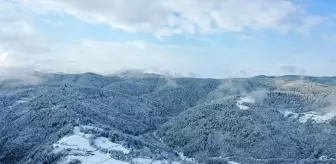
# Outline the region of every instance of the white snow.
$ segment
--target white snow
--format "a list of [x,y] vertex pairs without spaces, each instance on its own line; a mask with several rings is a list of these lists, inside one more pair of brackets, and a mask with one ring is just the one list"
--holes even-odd
[[77,125],[76,127],[74,127],[73,133],[76,135],[83,137],[88,139],[89,138],[94,135],[90,134],[86,134],[80,131],[80,129]]
[[328,121],[334,117],[335,115],[331,113],[322,114],[314,111],[307,112],[299,114],[289,110],[279,110],[279,112],[283,114],[286,117],[294,118],[296,119],[298,118],[300,123],[304,123],[311,119],[317,123],[324,123]]
[[22,99],[17,101],[14,103],[19,104],[25,103],[30,99],[25,98]]
[[[105,149],[120,151],[127,155],[131,151],[119,144],[111,142],[108,138],[104,137],[98,137],[93,140],[93,146],[90,145],[89,141],[89,137],[93,136],[93,134],[86,134],[80,131],[80,129],[77,125],[73,130],[74,134],[66,136],[60,139],[60,140],[53,144],[54,152],[59,152],[63,151],[67,154],[58,164],[66,164],[70,161],[76,159],[80,160],[82,164],[131,164],[128,162],[119,160],[111,158],[110,153],[104,153],[98,150],[103,148]],[[136,164],[182,164],[178,161],[158,160],[148,158],[134,158],[130,160]],[[178,153],[183,161],[194,162],[195,160],[187,157],[182,154],[184,153]]]
[[181,164],[180,162],[174,161],[169,162],[168,160],[156,160],[145,158],[135,158],[131,160],[133,161],[132,162],[136,164]]
[[93,155],[87,157],[86,160],[91,162],[96,163],[104,161],[106,161],[111,158],[109,154],[105,154],[98,151],[97,151],[93,153]]
[[154,161],[151,159],[139,158],[136,158],[132,159],[133,162],[137,164],[150,164]]
[[293,111],[287,110],[279,110],[279,112],[283,114],[285,117],[298,118],[298,113],[294,113]]
[[304,115],[299,118],[299,122],[301,123],[305,123],[306,122],[310,119],[314,120],[317,123],[323,123],[328,121],[334,117],[334,116],[336,116],[331,113],[327,113],[323,115],[319,113],[313,111],[311,112],[303,113]]
[[240,101],[248,103],[255,103],[256,101],[251,97],[244,97],[240,99]]
[[109,155],[107,156],[98,155],[90,157],[81,156],[77,156],[71,155],[72,156],[67,156],[65,160],[61,161],[60,164],[66,164],[73,159],[77,159],[81,161],[81,164],[130,164],[130,163],[123,161],[118,160],[110,158]]
[[95,151],[96,149],[91,146],[90,147],[89,141],[85,138],[81,136],[75,135],[70,135],[72,136],[67,136],[63,138],[56,143],[55,142],[54,147],[58,147],[57,146],[62,149],[83,149],[87,151]]
[[186,156],[185,156],[183,152],[180,152],[178,153],[181,159],[188,162],[194,162],[197,161],[193,158],[190,158]]
[[246,110],[250,108],[249,107],[244,105],[237,104],[238,108],[242,110]]
[[[14,101],[16,102],[12,105],[7,107],[10,109],[12,109],[14,106],[28,102],[30,100],[27,98],[21,98],[20,100]],[[16,113],[21,113],[25,111],[20,111],[22,112],[18,112]]]
[[153,133],[153,134],[155,138],[157,138],[160,142],[160,143],[164,144],[163,140],[159,137],[158,137],[156,132]]
[[98,163],[100,164],[130,164],[130,163],[123,161],[117,160],[110,158],[112,159],[107,160],[103,162]]
[[130,152],[130,151],[121,145],[116,143],[111,142],[108,138],[102,137],[98,137],[98,138],[94,140],[95,145],[100,148],[104,148],[110,150],[114,150],[123,152],[125,154],[129,154]]
[[239,99],[236,104],[238,108],[242,110],[246,110],[250,108],[249,107],[245,105],[243,105],[243,103],[247,103],[254,104],[256,102],[255,99],[254,99],[251,97],[243,97]]
[[[67,152],[68,156],[65,157],[59,164],[64,164],[68,162],[73,159],[78,159],[84,164],[98,164],[96,163],[105,164],[129,164],[128,162],[120,161],[121,160],[112,159],[108,153],[103,153],[89,144],[89,138],[93,134],[86,134],[80,131],[78,125],[73,130],[74,134],[66,136],[62,138],[53,145],[54,149],[54,152],[58,152],[63,151]],[[95,138],[94,143],[98,147],[110,148],[116,150],[123,151],[124,153],[128,153],[130,151],[120,145],[109,141],[108,138],[100,137],[96,139]]]
[[227,162],[230,164],[241,164],[236,162],[231,161]]
[[86,125],[81,125],[82,128],[87,129],[101,131],[103,131],[103,129],[97,127]]

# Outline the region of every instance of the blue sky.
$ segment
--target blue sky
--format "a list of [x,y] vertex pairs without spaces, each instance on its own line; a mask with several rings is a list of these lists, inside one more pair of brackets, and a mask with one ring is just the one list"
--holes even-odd
[[336,62],[336,1],[328,0],[229,0],[136,0],[101,0],[97,1],[81,0],[0,0],[0,52],[0,69],[20,67],[57,72],[85,72],[108,73],[128,69],[138,69],[149,72],[165,73],[188,76],[192,74],[201,77],[224,77],[241,76],[299,74],[319,76],[336,76],[336,71],[333,67]]

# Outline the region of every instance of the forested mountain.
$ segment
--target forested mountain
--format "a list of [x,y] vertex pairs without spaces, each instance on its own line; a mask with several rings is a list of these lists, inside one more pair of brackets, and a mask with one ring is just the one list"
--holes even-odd
[[[260,76],[248,78],[222,79],[176,78],[153,74],[125,74],[105,76],[91,73],[79,74],[49,74],[35,73],[42,81],[37,84],[26,84],[23,80],[13,79],[8,79],[0,81],[0,164],[100,163],[153,163],[157,162],[166,163],[231,163],[235,162],[243,164],[304,163],[336,163],[336,77],[312,77],[290,76],[274,77]],[[106,160],[93,161],[92,156],[102,159],[107,156]],[[82,147],[87,140],[89,145]],[[72,136],[74,142],[68,143]]]

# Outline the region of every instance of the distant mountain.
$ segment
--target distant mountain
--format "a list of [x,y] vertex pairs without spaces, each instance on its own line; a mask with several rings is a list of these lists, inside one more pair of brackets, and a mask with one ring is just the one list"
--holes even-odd
[[28,84],[16,79],[9,79],[0,81],[0,164],[104,163],[145,163],[239,163],[243,164],[294,163],[336,163],[336,77],[314,77],[288,76],[277,77],[259,76],[248,78],[220,79],[180,78],[151,74],[131,73],[127,72],[116,75],[103,76],[91,73],[79,74],[38,74],[41,83]]

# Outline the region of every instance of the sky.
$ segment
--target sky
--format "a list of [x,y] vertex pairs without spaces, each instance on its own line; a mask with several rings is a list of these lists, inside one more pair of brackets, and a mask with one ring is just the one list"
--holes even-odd
[[102,74],[109,74],[117,71],[130,70],[135,70],[180,76],[213,77],[217,78],[236,77],[247,77],[259,75],[270,75],[275,76],[289,74],[316,76],[336,76],[336,1],[331,0],[162,0],[13,0],[0,0],[0,73],[4,70],[21,68],[27,70],[33,70],[51,72],[76,73],[91,72]]

